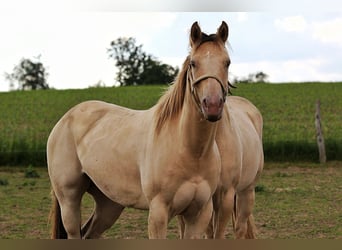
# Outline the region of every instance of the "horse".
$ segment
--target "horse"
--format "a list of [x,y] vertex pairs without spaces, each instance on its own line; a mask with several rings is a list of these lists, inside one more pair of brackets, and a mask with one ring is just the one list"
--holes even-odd
[[[78,104],[65,113],[52,130],[47,141],[47,151],[48,173],[51,181],[53,205],[51,210],[52,228],[52,238],[98,238],[106,230],[114,224],[125,207],[149,210],[148,221],[148,237],[152,239],[157,238],[166,238],[168,222],[177,215],[182,215],[184,222],[183,238],[199,238],[205,233],[213,213],[213,196],[220,182],[221,168],[221,156],[215,139],[218,131],[218,122],[225,114],[224,107],[228,90],[228,69],[230,61],[225,45],[228,37],[228,25],[223,21],[214,35],[204,34],[196,21],[191,27],[189,40],[191,49],[175,81],[161,97],[156,105],[146,110],[134,110],[101,101],[89,101]],[[80,209],[82,197],[87,192],[94,197],[95,203],[94,211],[82,227]]]
[[[263,121],[261,113],[251,102],[244,98],[236,96],[229,96],[226,101],[223,118],[219,122],[215,140],[217,142],[221,157],[221,175],[219,184],[213,196],[213,214],[212,219],[207,229],[206,234],[206,238],[216,238],[221,239],[225,238],[225,233],[226,225],[232,216],[233,230],[237,239],[256,239],[256,228],[252,211],[255,200],[255,186],[263,170],[264,160],[262,140],[262,135]],[[179,227],[180,231],[180,238],[184,238],[184,222],[182,216],[178,216]]]
[[[245,98],[237,96],[229,96],[225,104],[222,118],[218,123],[218,128],[215,139],[218,146],[221,158],[221,174],[218,186],[213,196],[213,215],[206,231],[206,238],[224,238],[226,226],[232,216],[233,230],[237,239],[247,238],[252,239],[256,238],[256,228],[252,212],[255,201],[255,187],[263,169],[264,162],[263,145],[262,141],[263,119],[261,114],[255,105]],[[180,238],[184,238],[184,217],[178,216],[180,232]],[[233,87],[228,81],[229,87]]]
[[242,97],[234,96],[229,96],[226,101],[223,118],[219,123],[216,138],[221,157],[222,170],[219,185],[213,197],[214,209],[212,222],[207,229],[207,237],[212,238],[224,238],[226,225],[232,216],[233,229],[237,239],[252,239],[256,238],[256,228],[252,212],[255,201],[255,187],[263,169],[264,159],[262,139],[263,119],[259,110],[248,100]]
[[[264,163],[264,158],[262,140],[262,136],[263,120],[260,111],[248,100],[242,97],[236,96],[229,96],[225,104],[224,114],[219,122],[215,140],[216,140],[221,157],[221,173],[219,185],[213,196],[213,215],[210,223],[206,231],[206,238],[216,238],[221,239],[225,238],[225,232],[228,221],[232,218],[233,230],[237,239],[256,239],[256,228],[252,211],[255,200],[255,186],[262,172]],[[180,232],[180,238],[184,238],[184,222],[182,216],[178,216]]]

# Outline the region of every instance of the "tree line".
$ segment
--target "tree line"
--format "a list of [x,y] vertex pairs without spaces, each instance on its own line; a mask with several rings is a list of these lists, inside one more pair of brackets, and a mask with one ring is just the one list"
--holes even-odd
[[[130,37],[128,38],[120,37],[110,43],[110,47],[107,51],[109,58],[114,59],[118,71],[115,78],[120,86],[140,85],[151,84],[164,84],[171,83],[178,73],[179,69],[170,65],[163,63],[154,56],[143,51],[142,45],[137,45],[135,38]],[[41,61],[41,55],[32,59],[26,58],[22,58],[17,65],[15,65],[11,73],[5,73],[5,77],[9,84],[11,90],[15,89],[24,90],[50,89],[47,79],[49,75],[46,68]],[[96,84],[103,84],[101,82]]]
[[109,55],[109,57],[115,59],[115,66],[117,67],[118,71],[116,79],[120,84],[120,86],[154,84],[171,83],[178,73],[179,69],[167,64],[163,63],[152,55],[147,53],[142,50],[142,45],[136,45],[136,40],[131,37],[129,38],[119,38],[111,42],[110,47],[107,51]]
[[[115,61],[115,65],[118,71],[115,78],[120,86],[142,85],[151,84],[166,84],[171,83],[179,72],[179,68],[163,63],[154,56],[143,51],[142,45],[136,45],[136,38],[130,37],[128,38],[120,37],[110,43],[110,46],[107,50],[109,57]],[[33,59],[23,58],[19,61],[18,65],[15,65],[11,73],[5,73],[6,80],[9,81],[10,89],[29,90],[46,89],[50,88],[47,79],[49,75],[46,68],[41,61],[41,55]],[[265,82],[268,76],[264,72],[259,72],[255,74],[251,74],[246,78],[235,78],[233,83],[240,83]],[[102,86],[103,82],[99,82],[96,86]]]

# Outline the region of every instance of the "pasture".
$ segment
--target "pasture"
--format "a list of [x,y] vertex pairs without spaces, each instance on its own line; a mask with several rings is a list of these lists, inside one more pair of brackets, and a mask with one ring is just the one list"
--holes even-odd
[[[316,143],[316,133],[314,123],[315,103],[317,99],[321,99],[321,108],[322,122],[327,151],[327,160],[342,160],[342,83],[305,83],[297,84],[239,84],[237,89],[232,89],[233,95],[243,96],[249,99],[260,109],[264,119],[264,134],[263,138],[266,161],[305,161],[318,162],[318,153]],[[60,117],[73,106],[83,101],[95,99],[109,102],[135,109],[146,109],[155,104],[161,95],[165,86],[138,86],[134,87],[106,88],[95,88],[75,90],[17,91],[6,93],[0,93],[1,104],[0,109],[0,165],[45,165],[45,155],[46,141],[51,130]]]
[[[258,237],[264,239],[302,239],[319,238],[342,239],[342,199],[341,195],[342,169],[342,83],[307,83],[293,84],[239,84],[237,89],[232,89],[233,95],[247,97],[260,109],[264,119],[264,149],[266,162],[264,171],[257,187],[255,213],[255,219],[259,232]],[[0,93],[0,196],[1,203],[0,224],[0,239],[26,239],[49,238],[48,216],[50,207],[50,185],[47,173],[45,155],[46,141],[52,128],[61,116],[73,106],[83,101],[97,99],[136,109],[146,109],[154,105],[162,93],[164,86],[138,86],[134,87],[108,88],[95,88],[75,90],[19,91]],[[127,208],[116,224],[105,234],[103,238],[132,238],[136,239],[147,238],[147,212]],[[318,158],[314,121],[315,103],[318,98],[321,102],[322,124],[326,143],[328,164],[324,165],[317,164]],[[90,197],[86,196],[83,201],[83,210],[84,218],[92,211],[93,203]],[[168,238],[177,238],[177,223],[173,220],[169,227]],[[228,239],[233,236],[228,234]]]
[[[341,194],[342,184],[342,162],[329,162],[326,166],[310,163],[266,163],[264,171],[256,190],[256,205],[254,211],[255,219],[258,230],[258,238],[265,239],[312,239],[316,238],[333,239],[342,239],[342,198]],[[49,238],[49,230],[48,217],[50,206],[50,186],[46,168],[12,168],[1,167],[0,172],[0,197],[1,203],[0,226],[0,239],[44,239]],[[103,238],[120,239],[147,239],[147,211],[126,209],[113,227],[104,234]],[[83,200],[83,219],[92,211],[93,203],[89,196],[85,196]],[[168,238],[177,238],[177,224],[174,219],[169,226]],[[231,238],[231,232],[226,237]],[[228,233],[232,228],[228,227]],[[39,177],[33,174],[38,173]]]

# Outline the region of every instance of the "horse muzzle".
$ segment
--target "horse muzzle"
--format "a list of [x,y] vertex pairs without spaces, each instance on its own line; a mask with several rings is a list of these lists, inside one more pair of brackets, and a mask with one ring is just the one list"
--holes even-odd
[[221,119],[222,115],[223,108],[225,100],[222,97],[218,96],[209,96],[202,99],[201,106],[202,112],[206,120],[210,121],[211,122],[215,122]]

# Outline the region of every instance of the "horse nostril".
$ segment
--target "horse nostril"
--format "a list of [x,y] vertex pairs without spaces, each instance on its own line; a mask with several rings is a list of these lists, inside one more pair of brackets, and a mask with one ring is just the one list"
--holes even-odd
[[223,106],[224,100],[225,99],[221,98],[220,97],[219,104],[220,107]]
[[214,107],[221,108],[223,105],[225,101],[225,99],[221,97],[215,100],[216,99],[206,97],[206,98],[203,99],[202,102],[203,107],[207,108]]
[[204,98],[203,101],[204,106],[207,107],[208,107],[207,98]]

